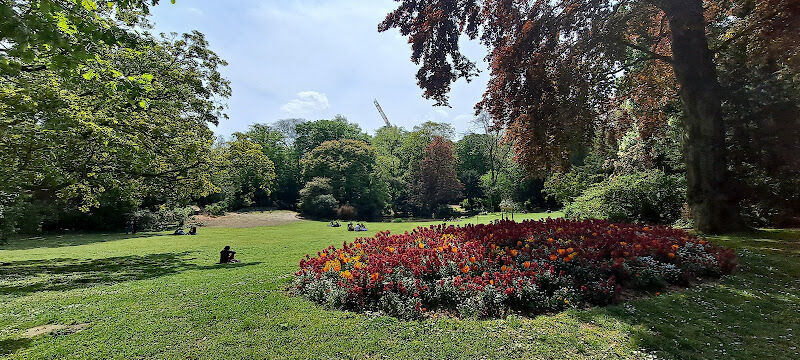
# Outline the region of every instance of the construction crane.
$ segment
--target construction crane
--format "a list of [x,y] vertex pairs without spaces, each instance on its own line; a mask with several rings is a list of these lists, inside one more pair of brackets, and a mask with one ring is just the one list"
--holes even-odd
[[389,120],[376,98],[374,101],[374,104],[385,122],[385,123],[387,127],[391,127],[392,126]]

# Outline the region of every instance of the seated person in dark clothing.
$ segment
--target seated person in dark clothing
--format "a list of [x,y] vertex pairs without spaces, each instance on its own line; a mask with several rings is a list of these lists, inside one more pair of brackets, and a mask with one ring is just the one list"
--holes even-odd
[[352,222],[348,224],[348,231],[355,231],[355,229]]
[[196,226],[192,226],[189,232],[188,231],[188,235],[196,235],[197,233],[197,228]]
[[220,263],[239,263],[239,260],[235,259],[235,256],[234,258],[236,252],[230,250],[230,246],[225,246],[225,247],[220,253]]
[[185,235],[183,228],[180,228],[174,231],[173,235]]

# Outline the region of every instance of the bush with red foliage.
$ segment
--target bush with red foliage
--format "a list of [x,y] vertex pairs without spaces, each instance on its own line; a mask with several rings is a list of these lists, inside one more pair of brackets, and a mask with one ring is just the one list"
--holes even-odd
[[596,220],[577,221],[550,219],[519,223],[504,221],[483,225],[421,227],[402,234],[379,233],[370,238],[360,238],[339,248],[330,247],[300,261],[300,270],[294,275],[297,292],[316,302],[340,309],[380,311],[403,318],[420,318],[430,311],[440,311],[468,317],[500,317],[511,311],[533,314],[589,304],[600,305],[609,303],[624,289],[655,291],[670,285],[687,285],[698,277],[717,276],[730,273],[737,264],[733,251],[709,243],[682,230],[629,224],[618,224]]

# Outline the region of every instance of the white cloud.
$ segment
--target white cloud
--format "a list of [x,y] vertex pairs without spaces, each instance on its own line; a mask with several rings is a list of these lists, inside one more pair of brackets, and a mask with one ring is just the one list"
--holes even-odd
[[297,97],[281,107],[281,111],[294,115],[304,115],[319,111],[325,110],[330,108],[330,104],[326,94],[314,91],[304,91],[297,94]]

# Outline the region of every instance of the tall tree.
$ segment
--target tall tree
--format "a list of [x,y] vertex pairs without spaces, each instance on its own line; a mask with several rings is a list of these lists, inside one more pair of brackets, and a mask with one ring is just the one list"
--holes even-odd
[[225,199],[228,210],[233,210],[254,205],[258,197],[267,197],[275,186],[276,173],[274,164],[264,152],[261,145],[248,139],[246,135],[236,132],[232,141],[224,143],[218,148],[219,154],[216,167],[219,172],[217,176],[219,186]]
[[315,121],[298,123],[295,128],[297,136],[294,143],[297,153],[303,155],[308,153],[318,146],[327,141],[350,139],[353,140],[368,141],[368,137],[356,123],[350,123],[344,116],[338,115],[333,119],[329,120],[319,120]]
[[[741,227],[737,197],[727,173],[720,90],[712,50],[708,45],[707,30],[702,0],[590,0],[570,0],[555,2],[476,0],[457,2],[446,0],[398,0],[402,4],[378,27],[381,32],[396,27],[411,40],[413,61],[421,66],[417,78],[427,97],[446,105],[451,83],[460,78],[471,79],[476,73],[476,65],[461,54],[458,41],[461,32],[473,39],[478,38],[490,49],[491,75],[488,88],[480,105],[509,128],[509,136],[514,138],[519,160],[531,168],[539,170],[568,165],[569,155],[582,143],[586,142],[594,121],[605,114],[615,83],[615,75],[642,62],[661,61],[671,65],[680,88],[684,117],[684,147],[690,203],[697,229],[715,233]],[[774,15],[763,18],[755,27],[784,28],[793,23],[799,7],[792,0],[769,0]],[[669,44],[665,45],[662,37],[653,37],[651,28],[668,28]]]
[[433,140],[425,149],[425,156],[413,177],[414,200],[419,207],[426,210],[433,210],[442,205],[446,205],[457,200],[461,195],[463,187],[458,179],[456,171],[456,164],[452,142],[436,135]]
[[[202,34],[192,33],[176,38],[159,38],[143,35],[136,48],[107,47],[96,50],[103,61],[93,64],[93,68],[106,65],[140,80],[145,93],[133,102],[120,76],[104,71],[87,71],[79,82],[63,72],[45,69],[0,78],[0,157],[5,165],[0,168],[0,191],[24,201],[43,199],[56,208],[52,213],[81,213],[86,215],[109,202],[126,204],[134,209],[146,200],[174,203],[181,203],[215,190],[210,180],[212,133],[208,126],[225,117],[223,100],[230,94],[229,84],[218,71],[226,63],[210,50]],[[122,214],[115,212],[117,222]]]
[[300,189],[302,185],[299,162],[299,157],[283,131],[279,131],[271,125],[258,124],[254,124],[249,127],[247,132],[241,135],[254,142],[260,145],[264,154],[271,160],[274,165],[277,176],[271,199],[273,204],[285,207],[292,207],[297,201]]
[[325,178],[329,179],[333,195],[341,205],[350,204],[356,207],[360,216],[367,218],[375,218],[379,217],[384,206],[386,190],[381,178],[375,175],[376,154],[374,148],[367,143],[360,140],[345,139],[327,141],[316,147],[301,160],[304,178],[310,181],[314,178]]

